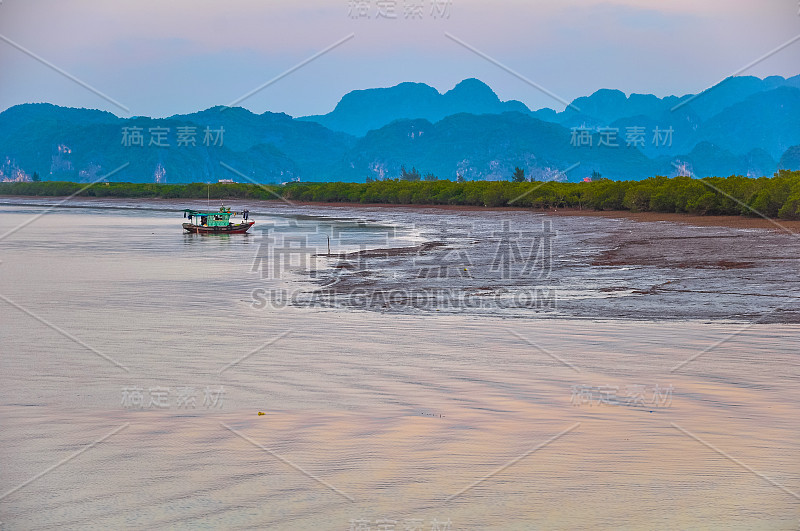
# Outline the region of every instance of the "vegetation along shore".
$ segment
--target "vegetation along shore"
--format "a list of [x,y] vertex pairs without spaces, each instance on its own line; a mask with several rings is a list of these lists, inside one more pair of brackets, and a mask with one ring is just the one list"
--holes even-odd
[[296,202],[413,205],[445,205],[471,207],[509,207],[539,209],[564,208],[586,210],[673,213],[685,213],[704,216],[715,215],[763,216],[781,219],[800,220],[800,171],[781,170],[772,178],[752,178],[737,176],[696,179],[688,177],[653,177],[638,181],[615,181],[604,179],[588,182],[570,183],[560,182],[456,181],[438,180],[409,181],[400,179],[357,183],[291,183],[278,186],[237,183],[214,183],[168,184],[111,182],[94,184],[49,181],[0,183],[0,196],[65,196],[123,198],[204,199],[241,199],[270,200],[279,197]]

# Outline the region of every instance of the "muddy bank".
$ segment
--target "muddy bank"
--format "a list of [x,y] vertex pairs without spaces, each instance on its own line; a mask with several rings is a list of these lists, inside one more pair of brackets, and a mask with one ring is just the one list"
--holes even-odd
[[[627,219],[643,222],[655,222],[664,221],[701,226],[714,226],[736,228],[765,229],[800,234],[800,221],[791,221],[776,219],[765,219],[760,217],[700,215],[673,213],[617,211],[598,211],[574,208],[540,209],[505,207],[491,207],[448,205],[407,205],[385,204],[334,203],[293,202],[300,207],[313,207],[355,209],[367,208],[398,209],[422,212],[440,211],[451,212],[527,212],[552,216],[604,218],[609,219]],[[277,203],[277,201],[270,201],[267,203]]]
[[[399,249],[375,249],[332,259],[329,272],[314,280],[319,289],[307,302],[312,305],[397,313],[438,312],[528,318],[566,317],[643,319],[648,320],[705,319],[750,322],[800,322],[800,284],[796,276],[800,244],[796,236],[764,228],[739,228],[606,217],[554,216],[518,211],[479,211],[420,209],[391,209],[392,222],[412,227],[433,244]],[[347,209],[370,218],[379,213],[374,208]],[[318,211],[333,213],[340,209],[318,207]]]

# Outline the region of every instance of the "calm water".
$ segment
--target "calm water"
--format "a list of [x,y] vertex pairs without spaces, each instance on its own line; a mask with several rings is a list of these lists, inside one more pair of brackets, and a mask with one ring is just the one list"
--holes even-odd
[[[702,271],[686,275],[685,283],[729,282],[727,299],[718,294],[698,318],[636,319],[621,310],[615,319],[597,319],[596,307],[635,306],[635,300],[597,287],[669,277],[669,270],[594,268],[594,296],[582,291],[592,267],[586,253],[599,252],[601,244],[577,246],[590,223],[596,238],[619,229],[620,220],[558,220],[559,241],[571,243],[555,251],[569,266],[554,273],[567,299],[596,301],[563,306],[533,319],[522,310],[479,312],[353,309],[300,305],[254,307],[253,289],[308,290],[327,281],[341,264],[336,258],[309,256],[304,268],[290,261],[280,275],[265,274],[259,256],[272,261],[260,233],[236,237],[182,235],[177,205],[154,202],[75,203],[40,216],[45,206],[0,205],[0,236],[28,221],[29,225],[0,240],[0,308],[3,356],[0,360],[0,513],[1,529],[158,527],[195,528],[359,529],[423,529],[680,528],[797,529],[800,524],[800,405],[800,359],[796,324],[740,322],[716,311],[728,301],[743,307],[771,304],[779,294],[761,270],[746,272],[768,297],[743,297],[748,285]],[[334,253],[417,246],[439,239],[436,214],[317,208],[302,212],[283,206],[256,209],[257,227],[281,226],[287,235],[326,253],[327,235],[336,234]],[[402,264],[388,260],[386,270],[349,272],[375,281],[412,283],[397,276]],[[468,213],[488,224],[499,214]]]

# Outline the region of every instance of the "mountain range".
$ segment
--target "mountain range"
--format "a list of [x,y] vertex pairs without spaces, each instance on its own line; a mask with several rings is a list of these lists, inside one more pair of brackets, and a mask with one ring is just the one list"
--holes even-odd
[[466,79],[444,94],[423,83],[402,83],[394,87],[350,91],[329,114],[296,118],[280,113],[255,114],[241,107],[215,107],[199,112],[162,118],[121,118],[104,111],[61,107],[45,103],[17,105],[0,113],[0,180],[31,180],[35,173],[44,180],[159,182],[202,182],[230,179],[241,182],[333,181],[397,178],[403,166],[448,179],[508,179],[518,166],[536,180],[577,180],[596,174],[615,179],[638,179],[656,175],[731,175],[770,176],[779,168],[800,170],[800,76],[771,78],[732,77],[696,95],[658,97],[650,94],[626,94],[618,90],[601,89],[589,96],[577,98],[561,112],[546,108],[533,111],[517,100],[501,101],[491,88],[477,79]]

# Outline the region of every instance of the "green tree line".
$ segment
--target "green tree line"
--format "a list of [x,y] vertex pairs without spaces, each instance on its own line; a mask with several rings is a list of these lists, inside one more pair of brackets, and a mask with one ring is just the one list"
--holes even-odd
[[257,199],[261,200],[276,199],[281,193],[279,186],[259,185],[235,183],[216,183],[210,184],[202,183],[178,184],[134,183],[118,182],[89,184],[83,183],[56,181],[41,181],[37,182],[0,182],[0,195],[11,196],[69,196],[74,194],[79,197],[144,198],[169,198],[204,199],[208,196],[212,199]]
[[152,184],[100,183],[90,186],[80,183],[51,181],[0,183],[0,195],[15,196],[63,196],[136,198],[239,199],[270,200],[278,197],[301,202],[338,202],[410,205],[455,205],[489,207],[520,207],[536,209],[571,208],[598,210],[627,210],[635,212],[670,212],[706,215],[763,215],[774,218],[800,219],[800,171],[781,171],[773,177],[750,178],[741,176],[695,179],[688,177],[654,177],[638,181],[616,181],[601,179],[590,182],[568,183],[555,182],[455,181],[427,179],[419,180],[398,179],[357,183],[332,182],[322,183],[291,183],[281,186],[273,186],[233,183]]

